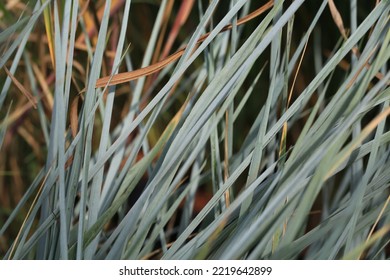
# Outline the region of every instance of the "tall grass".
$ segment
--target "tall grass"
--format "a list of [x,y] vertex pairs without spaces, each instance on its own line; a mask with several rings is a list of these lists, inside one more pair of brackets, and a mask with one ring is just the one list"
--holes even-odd
[[0,68],[1,144],[0,217],[0,251],[4,259],[389,259],[390,223],[390,137],[388,120],[390,99],[388,62],[390,54],[389,1],[296,1],[172,1],[91,1],[88,7],[84,1],[38,1],[34,3],[0,4]]

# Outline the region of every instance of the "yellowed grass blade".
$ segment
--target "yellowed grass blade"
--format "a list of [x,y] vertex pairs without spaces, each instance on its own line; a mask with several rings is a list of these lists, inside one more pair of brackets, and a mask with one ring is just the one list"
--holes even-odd
[[[52,17],[50,7],[50,5],[48,5],[44,10],[44,20],[48,46],[51,60],[54,69],[55,69],[55,65],[54,46],[53,28],[52,21]],[[47,1],[41,0],[42,4],[46,2]]]
[[387,199],[378,216],[375,222],[370,231],[366,240],[366,242],[368,242],[372,235],[376,227],[383,215],[386,209],[390,202],[390,194]]
[[356,149],[363,141],[378,125],[381,122],[385,119],[390,115],[390,107],[389,107],[378,115],[362,130],[361,134],[357,137],[357,141],[353,141],[355,142],[351,144],[348,144],[340,153],[340,155],[333,164],[332,168],[330,168],[330,169],[326,175],[325,179],[329,178],[335,173],[337,169],[342,163],[343,162],[348,159],[354,149]]

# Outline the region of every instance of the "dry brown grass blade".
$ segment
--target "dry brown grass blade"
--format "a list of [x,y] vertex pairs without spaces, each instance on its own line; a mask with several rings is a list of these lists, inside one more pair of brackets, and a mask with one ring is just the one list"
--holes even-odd
[[[367,59],[365,64],[360,67],[358,71],[350,81],[347,86],[347,90],[348,89],[354,84],[361,72],[364,68],[368,69],[370,68],[369,61],[369,60],[376,51],[377,50],[377,46],[375,46],[370,53],[370,54]],[[378,75],[375,75],[379,78],[377,79],[382,79],[378,77]],[[381,73],[376,73],[379,74]]]
[[[79,5],[83,8],[81,8],[80,16],[83,16],[86,26],[88,36],[91,38],[97,34],[98,27],[95,24],[94,16],[95,17],[99,20],[97,21],[100,22],[103,17],[104,11],[104,5],[101,6],[97,12],[95,16],[91,13],[88,9],[90,5],[90,0],[85,0],[87,1],[82,1],[81,5]],[[116,14],[120,8],[125,2],[125,0],[112,0],[110,8],[110,17]],[[76,39],[76,44],[79,44],[85,41],[85,34],[83,33]]]
[[[376,46],[371,52],[371,53],[367,59],[367,61],[364,65],[362,69],[361,67],[359,70],[352,80],[351,80],[347,86],[347,88],[350,88],[353,84],[363,69],[363,68],[370,69],[371,66],[368,60],[370,59],[377,49],[378,46]],[[339,62],[338,66],[342,69],[346,71],[349,71],[350,67],[351,67],[349,63],[345,60],[344,59]],[[382,80],[384,77],[383,73],[379,72],[375,74],[375,75],[378,80]],[[325,50],[324,53],[324,55],[328,58],[332,56],[332,54],[329,50]],[[357,50],[356,46],[355,48],[354,46],[353,50]],[[387,81],[387,85],[390,85],[389,81],[388,83]],[[355,54],[357,53],[355,52],[354,52]]]
[[347,35],[345,30],[342,18],[336,6],[335,5],[333,0],[328,0],[328,5],[332,16],[334,21],[338,28],[341,34],[345,40],[347,39]]
[[120,73],[111,77],[112,76],[107,76],[103,78],[97,80],[96,88],[103,87],[107,85],[111,86],[127,82],[133,80],[137,79],[143,76],[147,76],[156,72],[162,69],[182,56],[181,55],[185,52],[185,48],[178,51],[165,59],[164,60],[151,65],[144,68],[138,69],[130,72]]
[[[23,125],[19,126],[17,130],[18,134],[22,137],[27,144],[31,147],[36,158],[42,160],[42,156],[43,154],[42,149],[37,137],[36,136],[32,134],[33,127],[34,127],[32,123],[28,121],[28,123]],[[30,132],[28,129],[26,128],[30,128]]]
[[178,13],[168,38],[165,44],[165,46],[160,59],[164,59],[168,54],[169,53],[176,38],[182,25],[184,24],[188,17],[192,9],[194,2],[194,0],[182,0],[181,6]]
[[162,59],[161,54],[161,50],[164,43],[164,38],[166,37],[166,33],[169,21],[173,8],[175,0],[168,0],[166,6],[163,17],[162,23],[160,29],[159,37],[156,44],[155,51],[152,58],[152,63],[153,63],[157,62],[159,57],[161,61]]
[[[335,5],[333,0],[328,0],[328,5],[330,9],[333,19],[345,41],[346,40],[348,39],[347,33],[345,29],[341,15]],[[352,48],[352,52],[354,53],[356,57],[359,57],[360,55],[358,48],[356,46]]]
[[[141,77],[150,75],[162,69],[171,63],[177,60],[184,52],[187,46],[185,46],[179,50],[161,61],[146,67],[138,69],[134,71],[122,73],[116,75],[103,77],[97,80],[95,87],[98,88],[102,87],[115,85],[131,81],[137,79]],[[237,21],[237,26],[244,24],[260,15],[269,9],[273,6],[274,2],[275,1],[271,0],[258,9]],[[197,42],[197,46],[206,39],[211,33],[206,33],[205,35],[201,36]],[[220,31],[223,32],[231,29],[233,25],[229,24]]]
[[302,64],[303,59],[306,53],[307,46],[309,41],[309,37],[306,42],[299,62],[297,68],[290,91],[287,102],[287,108],[289,107],[291,100],[293,92],[298,75],[300,69]]
[[50,110],[49,111],[49,112],[53,112],[52,111],[54,104],[53,94],[51,93],[49,84],[47,83],[46,79],[43,74],[40,70],[38,66],[35,63],[31,66],[33,66],[33,70],[39,84],[40,85],[43,92],[44,96],[43,100],[45,101],[46,109]]
[[22,231],[33,209],[33,208],[37,201],[42,191],[46,181],[50,174],[52,169],[52,165],[48,170],[46,175],[45,176],[31,205],[20,228],[16,237],[11,248],[11,250],[8,257],[8,260],[11,260],[13,254],[16,248],[17,243],[18,243],[21,236]]
[[73,139],[74,138],[76,137],[78,130],[78,103],[80,96],[76,96],[72,102],[71,104],[70,111],[70,117],[69,115],[70,122],[70,126]]
[[[161,25],[158,39],[156,43],[155,49],[150,63],[153,64],[165,58],[161,56],[161,52],[163,44],[165,43],[164,40],[165,39],[169,21],[170,21],[171,15],[173,8],[175,0],[168,0],[166,4],[165,10],[163,15],[163,19]],[[158,75],[158,71],[154,75],[154,77],[150,76],[147,78],[150,78],[145,81],[145,89],[149,88],[152,83],[157,75]]]
[[[287,110],[290,104],[293,92],[298,75],[300,69],[302,64],[303,59],[306,53],[307,46],[309,41],[309,37],[306,42],[295,73],[293,81],[291,87],[288,97],[287,101],[286,110]],[[279,156],[280,158],[282,156],[285,150],[286,141],[287,137],[287,130],[288,132],[287,122],[284,122],[283,126],[281,139],[280,143]]]
[[27,91],[23,85],[11,74],[7,68],[7,67],[4,66],[5,71],[7,74],[11,79],[14,84],[21,92],[21,93],[25,95],[26,97],[31,103],[34,108],[37,109],[37,102],[35,98],[31,93]]
[[[377,218],[375,221],[375,222],[371,228],[371,229],[367,237],[366,242],[367,243],[369,242],[371,238],[374,233],[374,231],[376,228],[385,211],[388,206],[390,202],[390,195],[389,195]],[[358,258],[359,259],[361,259],[362,255],[362,253],[361,253]]]
[[353,150],[355,150],[358,146],[362,144],[363,140],[378,126],[380,122],[384,121],[390,114],[390,107],[383,111],[370,121],[364,128],[360,134],[352,144],[350,144],[343,149],[340,153],[340,155],[329,170],[325,177],[325,181],[336,173],[336,171],[341,164],[349,158]]
[[30,102],[26,102],[24,105],[20,106],[5,120],[4,120],[2,124],[5,125],[5,124],[8,125],[13,123],[23,116],[25,113],[31,109],[32,105]]

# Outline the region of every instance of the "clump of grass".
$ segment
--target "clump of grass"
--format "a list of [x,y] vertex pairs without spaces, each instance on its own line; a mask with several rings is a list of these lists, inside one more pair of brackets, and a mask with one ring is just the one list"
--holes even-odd
[[1,113],[0,136],[1,157],[0,198],[0,251],[5,259],[389,259],[390,206],[389,116],[389,1],[385,0],[372,4],[351,0],[349,6],[329,1],[232,1],[90,1],[88,6],[74,1],[41,1],[13,6],[1,5],[0,32],[0,101]]

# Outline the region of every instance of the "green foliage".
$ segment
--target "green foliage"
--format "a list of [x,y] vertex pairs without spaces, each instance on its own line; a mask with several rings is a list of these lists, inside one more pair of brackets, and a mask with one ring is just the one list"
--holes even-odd
[[[383,0],[369,8],[354,0],[331,13],[328,1],[278,0],[261,15],[244,24],[240,20],[259,7],[258,1],[179,1],[163,0],[159,5],[152,1],[99,1],[87,8],[77,1],[38,1],[33,5],[14,8],[1,5],[0,67],[9,69],[10,75],[1,69],[0,178],[0,254],[6,259],[389,259],[390,223],[390,136],[388,120],[390,96],[388,62],[390,57],[389,0]],[[177,64],[168,63],[151,74],[115,85],[96,88],[97,79],[153,65],[163,59],[164,43],[170,35],[174,37],[174,48],[187,45]],[[31,93],[37,102],[37,109],[22,93]],[[174,32],[176,18],[182,16],[179,33]],[[181,8],[186,2],[191,12],[187,17]]]

